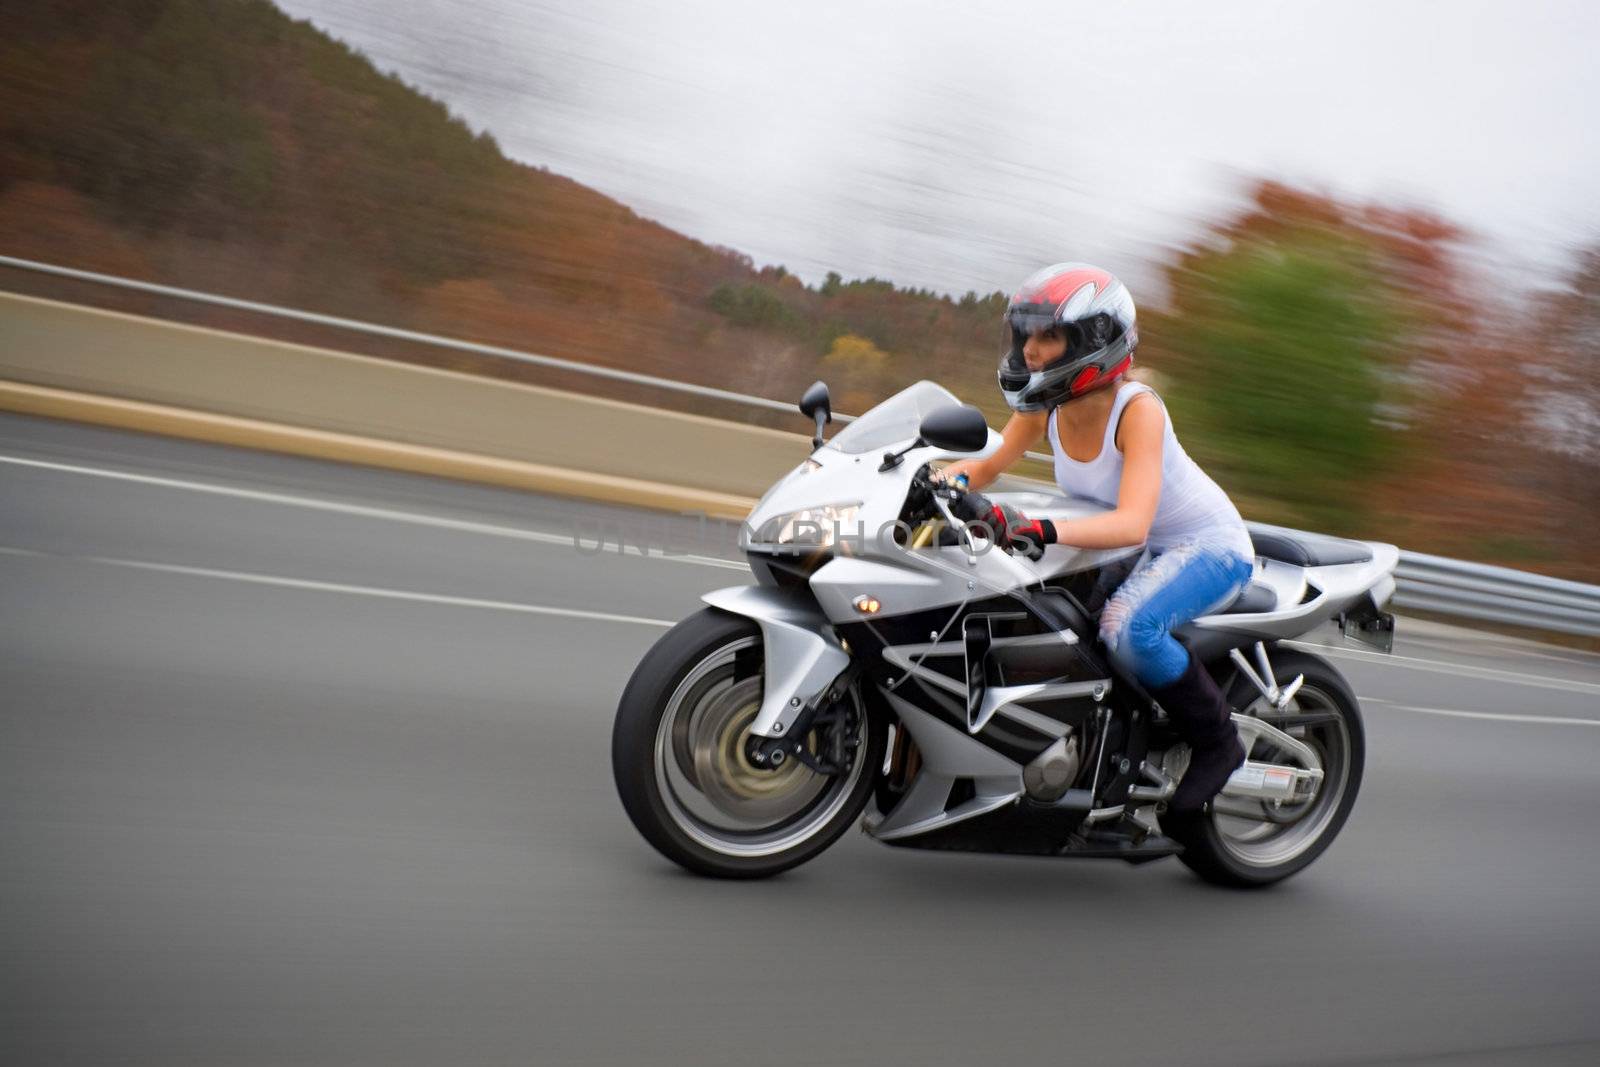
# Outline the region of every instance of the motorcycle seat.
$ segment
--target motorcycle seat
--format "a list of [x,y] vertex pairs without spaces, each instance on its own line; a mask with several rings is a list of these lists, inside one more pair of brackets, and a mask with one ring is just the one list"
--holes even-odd
[[1327,538],[1302,536],[1279,530],[1269,531],[1251,530],[1250,535],[1256,555],[1262,558],[1304,567],[1313,567],[1366,562],[1372,560],[1372,553],[1366,545],[1358,542]]
[[1234,601],[1217,614],[1263,613],[1272,611],[1278,606],[1278,595],[1275,589],[1266,583],[1257,581],[1250,581]]

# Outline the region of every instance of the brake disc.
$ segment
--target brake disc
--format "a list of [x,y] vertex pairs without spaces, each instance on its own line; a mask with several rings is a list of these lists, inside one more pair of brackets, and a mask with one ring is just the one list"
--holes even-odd
[[723,814],[754,824],[768,825],[802,812],[826,787],[827,778],[808,769],[800,760],[791,760],[776,769],[760,768],[749,761],[746,744],[750,729],[759,711],[762,685],[758,677],[735,682],[695,710],[686,739],[692,774],[687,775],[702,795]]

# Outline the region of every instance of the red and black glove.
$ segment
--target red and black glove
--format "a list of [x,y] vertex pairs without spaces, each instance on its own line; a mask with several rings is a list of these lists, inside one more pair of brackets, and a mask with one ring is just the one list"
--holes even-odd
[[1042,558],[1045,545],[1056,543],[1057,535],[1054,522],[1047,519],[1030,519],[1016,509],[1006,505],[994,505],[992,509],[992,523],[997,531],[1004,531],[999,543],[1036,561]]
[[1054,523],[1047,519],[1031,519],[1009,505],[995,504],[981,494],[968,493],[958,501],[952,509],[953,514],[966,521],[987,529],[995,543],[1001,547],[1021,552],[1035,561],[1043,556],[1045,545],[1056,543],[1057,537]]

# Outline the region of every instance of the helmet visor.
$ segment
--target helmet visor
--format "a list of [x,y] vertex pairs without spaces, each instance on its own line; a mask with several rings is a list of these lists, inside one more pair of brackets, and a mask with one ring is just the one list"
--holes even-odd
[[[1024,372],[1042,370],[1073,362],[1083,357],[1087,350],[1082,329],[1075,323],[1061,323],[1048,312],[1039,312],[1023,309],[1008,312],[1006,316],[1002,352],[1007,359],[1013,359],[1018,366],[1024,368]],[[1064,342],[1060,353],[1048,362],[1035,367],[1027,367],[1023,349],[1030,337],[1042,331],[1054,331]]]
[[1042,304],[1015,305],[1007,310],[1006,321],[1010,329],[1020,334],[1023,340],[1037,332],[1059,326],[1051,306]]

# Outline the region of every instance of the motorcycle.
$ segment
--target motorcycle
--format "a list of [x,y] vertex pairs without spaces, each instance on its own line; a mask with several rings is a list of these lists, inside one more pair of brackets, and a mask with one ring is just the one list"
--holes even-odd
[[[922,381],[893,396],[824,441],[831,405],[823,382],[807,391],[799,410],[815,423],[812,454],[761,497],[739,538],[758,583],[708,593],[704,608],[669,630],[638,664],[621,698],[613,731],[612,766],[621,801],[634,826],[662,855],[703,876],[768,877],[818,856],[858,819],[869,837],[900,847],[1126,860],[1138,864],[1173,855],[1209,882],[1241,887],[1269,885],[1302,870],[1326,850],[1349,816],[1362,780],[1365,744],[1359,703],[1349,684],[1326,659],[1282,644],[1334,619],[1347,637],[1389,652],[1395,620],[1382,610],[1394,589],[1395,546],[1321,538],[1252,524],[1256,560],[1252,580],[1233,603],[1174,631],[1227,693],[1247,759],[1199,817],[1173,818],[1165,812],[1189,757],[1162,709],[1133,677],[1122,675],[1097,642],[1097,617],[1105,600],[1143,555],[1143,547],[1099,551],[1053,544],[1030,556],[1003,550],[957,517],[962,490],[934,476],[936,463],[989,454],[1000,441],[981,415],[935,383]],[[1028,514],[1089,515],[1099,506],[1031,488],[987,494]]]

